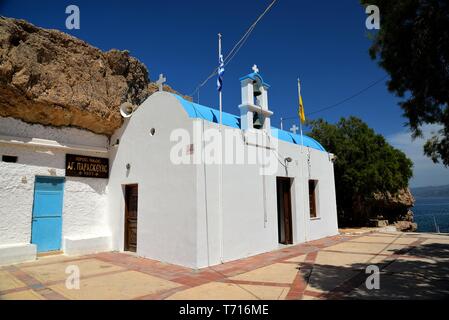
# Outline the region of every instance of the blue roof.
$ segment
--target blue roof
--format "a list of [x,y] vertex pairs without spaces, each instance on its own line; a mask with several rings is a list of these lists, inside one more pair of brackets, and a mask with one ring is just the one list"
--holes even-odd
[[[219,110],[202,105],[186,100],[179,95],[173,94],[179,101],[190,118],[198,118],[206,120],[210,122],[219,123]],[[300,135],[272,127],[272,135],[280,140],[294,144],[301,145],[301,139]],[[227,126],[239,129],[241,128],[240,123],[240,117],[226,112],[222,112],[222,123]],[[321,144],[312,138],[305,135],[303,135],[303,145],[309,147],[322,151],[326,151]]]
[[270,87],[270,85],[264,82],[262,76],[258,73],[254,72],[249,74],[248,74],[240,78],[239,81],[241,81],[248,78],[254,80],[254,81],[258,80],[255,78],[257,78],[261,81],[262,85],[268,88]]

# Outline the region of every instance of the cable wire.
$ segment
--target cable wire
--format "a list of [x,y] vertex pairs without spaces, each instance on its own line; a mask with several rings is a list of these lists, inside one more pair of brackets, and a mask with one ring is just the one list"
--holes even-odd
[[[225,67],[235,56],[243,46],[256,26],[259,21],[263,18],[277,1],[278,0],[273,0],[267,7],[263,12],[247,30],[237,43],[233,47],[225,57],[224,60]],[[192,97],[213,77],[217,74],[218,67],[215,67],[211,74],[202,82],[200,83],[190,95]]]
[[[308,116],[322,112],[336,107],[360,95],[376,85],[387,78],[388,76],[389,75],[385,75],[385,76],[377,80],[366,87],[360,90],[354,94],[338,102],[323,108],[317,110],[306,114],[306,116]],[[294,116],[290,117],[284,117],[281,119],[285,120],[288,120],[293,119],[299,117],[297,116]]]

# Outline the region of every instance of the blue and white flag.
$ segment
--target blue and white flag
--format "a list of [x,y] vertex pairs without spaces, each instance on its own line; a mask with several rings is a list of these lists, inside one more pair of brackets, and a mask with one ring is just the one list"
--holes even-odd
[[223,76],[225,70],[224,67],[223,55],[220,54],[219,57],[218,77],[217,78],[217,90],[220,91],[222,90]]

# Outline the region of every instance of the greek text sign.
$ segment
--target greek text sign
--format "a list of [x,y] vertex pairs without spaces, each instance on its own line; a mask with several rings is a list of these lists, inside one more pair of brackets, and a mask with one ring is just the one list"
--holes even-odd
[[109,158],[102,158],[70,154],[66,154],[66,176],[82,177],[103,178],[108,178],[109,172]]

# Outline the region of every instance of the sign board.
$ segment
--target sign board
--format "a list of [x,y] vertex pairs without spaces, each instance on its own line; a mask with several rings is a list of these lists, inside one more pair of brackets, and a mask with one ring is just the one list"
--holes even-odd
[[103,158],[88,156],[70,154],[66,154],[66,163],[65,167],[66,171],[66,176],[82,177],[101,178],[108,178],[109,174],[109,158]]

